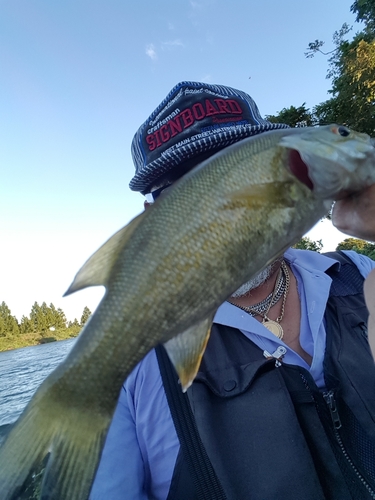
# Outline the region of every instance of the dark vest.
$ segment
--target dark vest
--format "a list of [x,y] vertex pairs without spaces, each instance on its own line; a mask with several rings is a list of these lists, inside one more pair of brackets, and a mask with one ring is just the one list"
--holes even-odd
[[[324,371],[327,389],[324,393],[319,390],[308,371],[301,367],[279,363],[265,357],[263,351],[236,329],[215,324],[196,380],[188,391],[188,397],[203,446],[228,500],[284,500],[362,499],[375,498],[375,369],[366,334],[367,311],[362,293],[363,279],[354,265],[344,259],[339,273],[334,266],[328,272],[333,280],[325,315],[327,338]],[[203,497],[197,495],[185,457],[181,450],[175,466],[168,500],[192,500]]]

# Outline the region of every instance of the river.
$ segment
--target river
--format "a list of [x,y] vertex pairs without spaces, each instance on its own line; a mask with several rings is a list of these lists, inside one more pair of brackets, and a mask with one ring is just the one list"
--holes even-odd
[[3,352],[0,352],[0,444],[9,427],[9,424],[12,424],[18,417],[38,387],[47,376],[66,356],[74,344],[77,339],[70,339],[61,341]]

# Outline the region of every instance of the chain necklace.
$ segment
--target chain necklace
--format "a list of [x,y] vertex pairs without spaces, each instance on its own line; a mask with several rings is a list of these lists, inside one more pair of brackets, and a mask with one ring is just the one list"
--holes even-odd
[[274,289],[265,299],[258,303],[251,306],[240,306],[236,304],[232,304],[240,308],[252,316],[259,315],[263,316],[264,314],[268,312],[270,308],[274,306],[281,298],[284,294],[286,287],[286,273],[280,271]]
[[[284,334],[282,326],[280,324],[284,316],[286,299],[289,291],[290,283],[290,273],[283,259],[273,292],[264,301],[252,306],[241,306],[234,304],[235,305],[252,316],[259,315],[263,318],[262,323],[268,330],[280,339],[282,339]],[[280,315],[275,320],[271,320],[268,316],[270,309],[274,305],[280,300],[281,296],[283,297]],[[265,311],[263,304],[265,301],[269,302]]]

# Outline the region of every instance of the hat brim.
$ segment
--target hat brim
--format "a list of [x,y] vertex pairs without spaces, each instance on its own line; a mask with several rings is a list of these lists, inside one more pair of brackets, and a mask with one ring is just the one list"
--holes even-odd
[[181,175],[187,171],[182,166],[191,159],[196,158],[197,160],[196,164],[201,162],[200,156],[204,153],[212,154],[242,139],[267,131],[278,129],[288,128],[288,125],[278,123],[264,123],[257,125],[247,125],[232,127],[225,126],[214,131],[215,133],[202,138],[202,134],[191,137],[187,144],[182,143],[178,143],[167,149],[155,160],[142,168],[132,179],[129,185],[130,189],[135,191],[139,191],[143,194],[150,192],[153,186],[158,185],[159,181],[168,175],[171,171],[177,167],[181,167]]

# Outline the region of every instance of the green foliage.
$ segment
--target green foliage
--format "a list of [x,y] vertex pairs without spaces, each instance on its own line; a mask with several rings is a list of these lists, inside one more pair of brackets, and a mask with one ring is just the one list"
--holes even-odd
[[54,327],[56,329],[65,329],[66,327],[67,322],[65,314],[62,310],[61,308],[56,309],[54,305],[51,303],[49,307],[49,312],[51,320],[50,323],[50,327]]
[[362,33],[356,36],[351,43],[346,42],[341,44],[340,49],[333,63],[334,67],[331,92],[332,98],[314,107],[313,111],[316,121],[320,124],[336,122],[344,124],[358,131],[367,133],[373,136],[375,132],[375,40],[366,41]]
[[81,329],[81,326],[78,321],[76,317],[73,321],[74,322],[69,321],[68,324],[68,328],[70,331],[70,336],[72,336],[73,337],[78,335]]
[[6,335],[6,331],[5,322],[1,314],[0,316],[0,337],[1,337]]
[[303,237],[300,241],[293,245],[293,248],[305,250],[317,251],[319,254],[323,246],[322,240],[320,240],[314,241],[307,237]]
[[60,329],[65,328],[66,328],[67,322],[67,320],[65,314],[62,310],[61,308],[58,308],[55,314],[56,328]]
[[375,32],[375,0],[355,0],[350,9],[356,16],[356,22],[363,22],[365,25],[365,31]]
[[91,313],[90,309],[86,306],[84,309],[82,314],[80,324],[82,328],[88,320],[92,313]]
[[0,305],[0,351],[2,350],[23,347],[40,343],[44,343],[76,336],[78,335],[83,325],[92,313],[87,306],[84,308],[81,319],[81,325],[76,318],[68,326],[65,314],[61,308],[57,309],[52,303],[48,306],[44,301],[40,306],[37,301],[32,306],[29,317],[23,315],[19,324],[17,318],[11,314],[9,307],[3,301]]
[[309,126],[313,125],[313,117],[310,111],[305,107],[305,102],[302,105],[296,108],[295,106],[291,106],[288,108],[284,108],[279,112],[275,115],[266,115],[266,119],[274,123],[284,123],[292,127],[298,127]]
[[16,317],[12,315],[10,310],[8,306],[7,306],[4,301],[0,305],[0,336],[5,337],[12,337],[19,334],[19,326]]
[[351,238],[346,238],[344,241],[339,243],[336,250],[353,250],[360,254],[366,255],[375,261],[375,244],[366,241],[361,239]]
[[52,303],[49,307],[44,301],[41,306],[36,302],[35,302],[32,307],[30,314],[30,320],[32,324],[32,332],[38,332],[43,334],[49,331],[59,329],[66,329],[66,318],[64,312],[60,309],[56,309]]
[[327,76],[332,81],[331,98],[313,108],[314,121],[318,124],[337,123],[344,124],[358,131],[367,133],[373,136],[375,131],[375,0],[356,0],[351,7],[352,12],[358,15],[355,21],[365,23],[364,29],[356,34],[351,41],[346,38],[351,29],[346,23],[333,36],[334,50],[324,54],[321,49],[325,42],[317,40],[309,44],[305,57],[312,57],[318,52],[326,55],[331,54],[328,61],[329,65]]
[[31,320],[27,317],[23,315],[21,319],[20,328],[20,333],[23,334],[33,331],[33,324]]
[[47,318],[45,318],[44,313],[44,312],[41,307],[37,302],[35,302],[32,307],[30,314],[30,319],[32,323],[33,331],[36,332],[43,332],[46,330],[47,326]]

